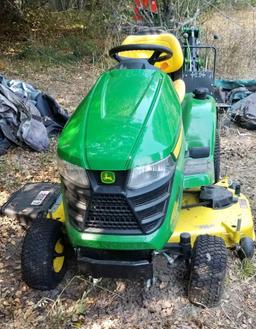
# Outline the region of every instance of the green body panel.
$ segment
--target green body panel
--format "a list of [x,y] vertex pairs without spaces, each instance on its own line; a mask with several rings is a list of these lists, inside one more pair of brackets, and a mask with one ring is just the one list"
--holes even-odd
[[209,185],[214,183],[215,180],[213,167],[214,161],[214,156],[215,140],[217,120],[216,109],[216,104],[214,99],[210,96],[206,99],[201,100],[193,98],[193,94],[187,94],[182,104],[183,124],[185,133],[186,145],[186,149],[188,150],[193,147],[210,147],[210,153],[208,159],[212,166],[211,170],[207,171],[207,172],[194,175],[184,176],[184,189]]
[[173,148],[181,126],[181,111],[177,96],[167,75],[159,71],[151,70],[113,70],[105,73],[101,76],[89,94],[82,102],[71,118],[61,134],[58,145],[58,154],[62,159],[87,169],[96,170],[126,170],[132,167],[151,163],[159,160],[169,155]]
[[183,180],[183,172],[185,144],[182,144],[181,155],[178,160],[174,178],[173,179],[171,194],[168,207],[164,221],[160,228],[151,234],[145,235],[118,235],[87,233],[82,233],[76,230],[71,224],[68,218],[65,201],[64,198],[65,220],[66,230],[73,247],[86,247],[103,249],[124,250],[143,250],[147,249],[156,250],[161,250],[172,234],[179,217],[183,191],[183,187],[181,183]]
[[[183,129],[181,107],[171,81],[167,75],[157,70],[112,70],[102,75],[88,95],[79,106],[64,129],[58,143],[58,155],[63,159],[86,169],[95,170],[113,171],[128,170],[134,167],[151,163],[167,157],[174,149],[178,141],[180,134]],[[178,219],[183,189],[183,175],[185,144],[184,138],[181,144],[172,184],[172,189],[167,211],[165,218],[160,228],[151,234],[145,235],[115,235],[82,233],[76,230],[70,223],[64,199],[65,215],[65,221],[68,235],[74,247],[79,246],[112,249],[161,249],[168,240],[174,230],[175,224]]]
[[68,237],[74,247],[87,247],[105,249],[132,250],[144,249],[161,250],[173,232],[180,213],[181,202],[184,186],[188,187],[211,184],[213,173],[184,177],[184,167],[186,159],[186,151],[192,146],[210,146],[211,152],[209,159],[213,160],[213,155],[216,121],[216,114],[213,100],[195,100],[189,93],[185,98],[182,109],[170,78],[166,74],[156,70],[129,70],[113,70],[103,74],[75,112],[62,132],[58,145],[58,154],[60,158],[89,170],[99,170],[109,172],[129,170],[137,166],[148,164],[161,160],[171,154],[175,150],[177,158],[173,157],[176,162],[176,169],[172,181],[170,197],[165,218],[159,228],[151,234],[131,235],[122,235],[87,233],[80,232],[73,227],[69,221],[67,207],[64,198],[65,221]]

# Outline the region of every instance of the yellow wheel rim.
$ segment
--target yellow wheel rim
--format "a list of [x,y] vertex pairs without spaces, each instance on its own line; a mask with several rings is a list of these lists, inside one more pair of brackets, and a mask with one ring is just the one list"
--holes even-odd
[[59,254],[62,254],[64,250],[64,248],[63,244],[62,244],[60,239],[56,242],[55,247],[55,252]]
[[64,248],[63,244],[62,244],[60,239],[56,242],[54,250],[57,255],[56,256],[53,260],[53,268],[56,273],[59,273],[61,270],[63,266],[64,262],[65,256],[63,256]]

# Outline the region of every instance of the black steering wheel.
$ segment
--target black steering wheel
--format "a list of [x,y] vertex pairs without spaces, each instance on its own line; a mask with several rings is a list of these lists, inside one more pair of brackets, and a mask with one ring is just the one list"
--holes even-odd
[[142,51],[140,50],[149,51],[153,51],[153,53],[151,57],[145,59],[152,65],[156,64],[154,63],[165,61],[171,58],[173,54],[171,50],[167,47],[157,45],[145,44],[130,44],[126,45],[122,45],[117,47],[112,48],[109,52],[110,57],[114,59],[119,62],[122,60],[122,56],[118,56],[120,52],[131,51]]

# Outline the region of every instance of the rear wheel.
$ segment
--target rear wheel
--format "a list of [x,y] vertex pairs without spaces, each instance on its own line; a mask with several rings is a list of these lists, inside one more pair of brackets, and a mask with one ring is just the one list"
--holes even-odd
[[54,289],[64,277],[66,270],[66,253],[62,229],[62,223],[48,219],[38,219],[33,222],[28,230],[23,243],[21,259],[22,275],[25,282],[31,287],[36,289],[45,290]]
[[220,137],[219,130],[216,130],[215,144],[214,153],[214,167],[215,183],[217,183],[219,181],[220,177]]
[[202,235],[197,238],[193,248],[191,262],[191,267],[188,291],[189,300],[194,304],[206,307],[212,307],[217,306],[220,302],[223,291],[227,262],[227,250],[225,246],[224,240],[218,237],[206,235]]

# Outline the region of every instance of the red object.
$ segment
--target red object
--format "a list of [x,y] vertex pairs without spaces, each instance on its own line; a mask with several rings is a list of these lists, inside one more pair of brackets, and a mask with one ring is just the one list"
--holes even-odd
[[137,8],[141,8],[142,7],[143,9],[147,9],[149,5],[149,0],[134,0]]
[[140,14],[140,9],[145,10],[149,10],[154,14],[158,13],[157,2],[156,0],[134,0],[135,4],[134,13],[135,11],[135,17],[134,17],[136,21],[143,20],[143,18]]
[[150,7],[152,13],[157,13],[158,9],[157,7],[157,3],[156,0],[151,0]]
[[137,7],[136,6],[134,10],[135,14],[134,19],[137,21],[141,20],[144,18],[140,15],[139,10],[139,8]]

